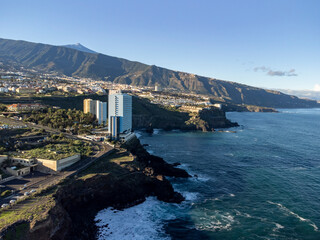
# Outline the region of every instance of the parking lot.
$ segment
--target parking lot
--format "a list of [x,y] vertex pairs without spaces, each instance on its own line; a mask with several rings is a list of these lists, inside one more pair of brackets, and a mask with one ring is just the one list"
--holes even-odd
[[10,197],[2,198],[0,201],[0,205],[4,204],[8,204],[11,200],[16,200],[25,195],[26,194],[30,193],[30,191],[35,191],[40,188],[45,187],[48,183],[53,182],[57,177],[57,180],[61,178],[60,174],[51,174],[43,173],[36,171],[33,172],[23,177],[6,182],[1,185],[0,186],[2,191],[8,190],[13,191],[13,193]]

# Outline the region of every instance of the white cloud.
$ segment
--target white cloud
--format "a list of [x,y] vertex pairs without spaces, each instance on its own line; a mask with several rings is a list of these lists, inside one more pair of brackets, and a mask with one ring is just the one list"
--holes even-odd
[[291,69],[287,71],[277,70],[273,70],[268,67],[262,66],[260,67],[255,67],[253,70],[256,72],[260,71],[265,72],[266,72],[267,75],[272,76],[278,76],[280,77],[285,76],[289,77],[294,76],[298,76],[298,75],[295,71],[295,69]]
[[315,84],[313,91],[314,90],[315,91],[319,91],[320,93],[320,84]]

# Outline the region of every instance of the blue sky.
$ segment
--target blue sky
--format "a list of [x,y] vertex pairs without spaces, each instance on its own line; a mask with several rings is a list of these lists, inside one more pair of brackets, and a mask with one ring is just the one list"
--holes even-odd
[[75,1],[12,0],[0,2],[0,37],[59,45],[74,43],[80,43],[91,49],[108,55],[120,57],[145,63],[219,79],[233,81],[259,87],[297,89],[320,89],[320,1],[316,0],[203,0],[127,0],[101,1],[95,0],[85,1],[81,0]]

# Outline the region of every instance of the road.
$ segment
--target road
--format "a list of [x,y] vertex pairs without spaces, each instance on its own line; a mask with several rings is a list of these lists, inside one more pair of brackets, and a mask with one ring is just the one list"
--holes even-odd
[[[102,148],[98,151],[92,156],[83,159],[69,167],[66,170],[52,174],[43,174],[39,177],[40,172],[35,172],[36,176],[28,175],[19,179],[15,179],[5,183],[2,185],[9,187],[14,190],[14,194],[4,199],[0,199],[0,206],[5,203],[9,203],[10,200],[14,199],[18,199],[19,196],[23,196],[25,192],[29,192],[31,189],[35,189],[44,188],[57,184],[61,180],[74,175],[86,168],[93,163],[103,157],[113,152],[114,150],[111,146],[101,144]],[[23,187],[25,184],[27,186],[22,189],[19,187]],[[34,181],[35,177],[38,178]]]
[[0,122],[5,123],[3,124],[14,125],[27,126],[27,127],[41,130],[42,129],[50,133],[57,134],[63,133],[66,137],[68,137],[72,139],[81,139],[77,137],[77,136],[59,131],[58,129],[54,129],[49,127],[38,124],[31,123],[20,121],[22,120],[16,120],[14,119],[1,116],[0,117]]
[[[68,177],[76,174],[86,168],[93,163],[102,157],[109,154],[114,151],[114,148],[109,145],[98,142],[94,142],[99,148],[99,150],[94,152],[92,156],[82,159],[76,163],[61,172],[57,172],[53,174],[40,174],[39,172],[35,172],[34,175],[30,174],[21,178],[10,181],[3,184],[8,189],[12,189],[14,192],[14,194],[4,199],[0,199],[0,206],[4,203],[8,203],[12,199],[16,199],[21,196],[26,192],[28,192],[32,189],[43,188],[56,184],[61,180]],[[0,121],[6,124],[22,125],[26,125],[31,128],[39,129],[43,129],[50,133],[58,134],[62,133],[58,130],[54,129],[45,126],[28,123],[13,119],[0,116]],[[84,140],[76,136],[66,133],[63,133],[67,138],[75,139]],[[22,190],[19,188],[24,187]]]

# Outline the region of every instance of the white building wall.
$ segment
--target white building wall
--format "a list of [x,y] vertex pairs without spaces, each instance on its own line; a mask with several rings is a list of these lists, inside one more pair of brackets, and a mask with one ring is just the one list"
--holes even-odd
[[96,116],[99,124],[100,124],[104,123],[105,125],[107,118],[107,104],[106,102],[96,101]]
[[124,94],[111,94],[110,96],[109,94],[108,109],[108,115],[109,129],[109,133],[111,133],[111,127],[110,129],[111,120],[111,116],[118,116],[120,120],[120,133],[122,133],[126,131],[131,131],[132,129],[132,98],[130,95]]

